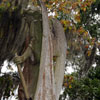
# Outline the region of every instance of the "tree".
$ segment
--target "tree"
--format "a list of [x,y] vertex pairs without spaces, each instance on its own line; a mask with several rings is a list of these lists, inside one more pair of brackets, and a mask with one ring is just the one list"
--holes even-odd
[[66,95],[69,95],[70,100],[78,100],[76,99],[83,100],[99,100],[100,98],[100,94],[99,96],[100,92],[100,76],[99,74],[100,70],[99,66],[94,67],[96,68],[91,68],[91,70],[89,70],[89,72],[87,76],[88,77],[81,78],[79,81],[77,78],[78,73],[73,73],[69,75],[66,75],[65,77],[67,81],[68,79],[67,84],[65,80],[64,85],[66,87],[63,94],[60,96],[60,100],[64,100],[66,99]]
[[[17,51],[18,55],[23,55],[18,57],[18,61],[25,59],[23,74],[28,88],[29,97],[30,97],[35,100],[54,100],[59,98],[60,91],[62,86],[64,73],[64,69],[66,54],[66,41],[64,32],[62,27],[59,21],[55,20],[56,19],[51,20],[52,24],[51,25],[52,30],[53,28],[54,33],[52,33],[51,28],[50,30],[49,23],[47,13],[45,8],[43,2],[39,1],[41,2],[42,12],[42,17],[40,11],[37,6],[32,8],[34,9],[28,8],[30,9],[25,9],[28,3],[29,2],[25,0],[21,1],[13,0],[15,1],[2,1],[1,6],[1,27],[3,31],[1,34],[1,38],[0,45],[2,49],[0,52],[1,58],[0,57],[1,64],[5,59],[12,60],[12,59]],[[24,100],[26,98],[25,97],[22,85],[20,83],[19,90],[19,98],[20,100]],[[55,72],[53,70],[53,56],[56,57]],[[34,59],[34,60],[31,58],[33,53]],[[6,36],[7,40],[4,39]],[[20,40],[20,44],[18,43]],[[53,51],[53,47],[54,45],[54,49]],[[4,7],[7,6],[7,8]],[[41,21],[42,18],[42,23]],[[43,35],[42,33],[43,30]],[[51,37],[52,34],[52,39]],[[54,75],[55,74],[55,78]]]
[[[24,60],[24,68],[23,72],[24,76],[28,89],[29,97],[30,97],[35,100],[58,100],[59,96],[62,86],[64,74],[65,64],[66,61],[68,65],[68,61],[75,64],[78,62],[71,58],[77,58],[77,60],[79,56],[82,60],[80,63],[79,70],[79,75],[78,79],[79,78],[83,77],[84,72],[86,74],[90,68],[95,57],[95,53],[98,43],[93,38],[91,39],[87,30],[83,27],[84,25],[81,20],[81,11],[85,12],[91,5],[96,0],[88,0],[84,1],[80,0],[47,0],[42,0],[45,2],[35,0],[31,1],[27,0],[22,0],[16,1],[18,0],[8,1],[4,0],[1,2],[0,9],[0,23],[1,21],[0,30],[0,49],[1,47],[0,54],[0,64],[2,64],[5,60],[12,61],[14,57],[16,52],[19,56],[15,59],[17,63],[22,63]],[[19,99],[21,100],[25,99],[25,97],[22,85],[20,83],[19,88]],[[51,18],[51,16],[48,17],[47,12],[52,12],[56,14]],[[66,52],[67,54],[67,62],[66,59]],[[47,7],[47,11],[45,7],[45,5]],[[42,9],[42,14],[41,12]],[[64,31],[63,29],[64,26]],[[20,40],[20,45],[19,43]],[[65,45],[67,44],[68,46]],[[88,46],[90,45],[91,47]],[[82,51],[82,56],[81,54]],[[88,58],[93,58],[91,59]]]
[[[80,70],[79,69],[81,65],[83,69],[82,73],[83,72],[84,72],[84,68],[86,68],[86,66],[84,66],[84,62],[82,62],[84,56],[80,57],[76,57],[74,58],[73,56],[74,64],[73,63],[72,61],[72,67],[73,66],[77,65],[77,68],[73,74],[67,75],[66,73],[64,80],[64,88],[65,88],[63,93],[60,98],[60,100],[63,100],[67,97],[65,96],[69,96],[69,100],[78,100],[76,99],[83,100],[88,100],[90,99],[99,100],[100,96],[98,95],[99,93],[99,84],[100,86],[99,81],[99,69],[100,63],[98,61],[100,60],[100,56],[99,52],[100,53],[99,47],[97,44],[98,52],[97,50],[95,55],[93,58],[94,53],[90,50],[88,53],[88,55],[90,51],[91,52],[92,57],[91,55],[89,58],[86,54],[85,56],[88,63],[91,62],[93,62],[89,64],[88,74],[86,71],[84,74],[84,77],[79,78],[79,74],[78,76]],[[81,19],[81,23],[78,23],[77,27],[83,26],[87,31],[88,29],[89,35],[90,33],[91,38],[94,38],[95,42],[96,43],[100,37],[100,34],[98,32],[98,28],[99,30],[98,26],[100,23],[98,17],[95,16],[99,16],[100,8],[99,10],[100,1],[97,0],[85,11],[81,9],[80,8]],[[94,42],[89,39],[87,43],[88,43],[83,50],[85,49],[85,50],[90,47],[94,44]],[[95,67],[94,69],[93,63],[95,63]],[[87,51],[85,51],[84,53],[85,55]],[[92,49],[92,51],[96,51],[95,50]],[[75,60],[74,60],[75,58],[78,58]],[[77,55],[80,56],[80,54]],[[86,64],[86,61],[85,62]]]

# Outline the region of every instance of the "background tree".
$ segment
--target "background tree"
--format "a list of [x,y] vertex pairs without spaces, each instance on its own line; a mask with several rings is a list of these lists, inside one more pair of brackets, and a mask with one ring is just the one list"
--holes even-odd
[[[98,21],[100,20],[99,17],[100,10],[99,5],[100,5],[100,1],[96,0],[90,7],[88,7],[84,5],[85,9],[82,10],[82,8],[80,9],[81,19],[81,23],[76,24],[77,27],[83,26],[84,29],[88,31],[89,35],[89,37],[83,37],[84,40],[85,38],[84,45],[83,52],[84,50],[82,58],[81,57],[77,57],[79,58],[73,61],[75,61],[74,64],[79,68],[75,69],[76,72],[69,75],[65,75],[64,85],[65,89],[63,93],[60,98],[60,100],[64,100],[69,94],[69,96],[68,100],[88,100],[90,99],[99,100],[100,96],[99,95],[99,78],[99,73],[98,75],[100,63],[98,63],[100,57],[99,42],[100,37],[99,28],[98,26],[100,22]],[[86,71],[86,68],[88,66],[84,66],[84,63],[82,62],[84,55],[86,58],[87,62],[85,60],[85,63],[89,63],[90,61],[89,68],[86,72],[85,70],[84,77],[82,78],[80,78],[78,77],[83,74],[79,74],[81,70],[83,73],[84,71],[84,67]],[[98,49],[92,49],[92,52],[91,49],[90,49],[94,44],[95,42],[97,46],[95,47]],[[95,62],[95,68],[92,66]],[[93,53],[94,50],[97,53]],[[75,68],[73,64],[72,62],[72,66]],[[80,69],[81,67],[82,65],[82,69]],[[88,38],[91,37],[91,39]],[[78,54],[79,56],[81,55],[79,54]],[[94,54],[96,55],[94,56],[93,56]],[[74,56],[73,59],[75,59]],[[69,80],[69,81],[66,80],[70,79]],[[89,72],[88,74],[86,73]]]

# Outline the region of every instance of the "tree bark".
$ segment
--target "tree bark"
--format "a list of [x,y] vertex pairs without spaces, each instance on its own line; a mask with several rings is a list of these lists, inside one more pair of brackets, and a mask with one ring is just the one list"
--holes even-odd
[[56,100],[55,89],[54,79],[53,66],[53,48],[51,34],[49,23],[47,12],[45,7],[43,3],[43,2],[40,1],[42,10],[42,19],[43,23],[42,21],[43,29],[42,44],[41,56],[40,65],[39,78],[38,82],[37,87],[35,98],[35,100]]
[[64,75],[65,69],[66,55],[67,46],[66,41],[64,30],[61,24],[58,20],[54,19],[52,20],[53,22],[53,27],[54,31],[53,40],[53,46],[54,50],[53,48],[54,55],[52,56],[56,57],[55,66],[54,64],[55,69],[54,67],[55,71],[54,69],[55,82],[56,96],[57,100],[59,99],[59,97],[62,87]]
[[[3,21],[1,22],[5,24],[1,25],[0,34],[1,36],[1,32],[4,33],[4,34],[0,42],[0,47],[2,47],[2,51],[1,49],[0,54],[1,55],[3,56],[0,58],[2,62],[6,59],[10,60],[10,59],[14,57],[14,55],[17,51],[18,55],[20,55],[24,52],[30,43],[32,37],[32,54],[24,63],[24,67],[23,72],[24,76],[28,89],[29,95],[32,99],[33,100],[58,100],[62,86],[64,73],[65,62],[66,56],[66,41],[64,32],[63,28],[60,23],[60,22],[56,20],[52,20],[53,24],[52,29],[54,29],[53,32],[50,28],[47,12],[43,3],[41,3],[42,13],[42,17],[41,15],[41,11],[40,11],[36,9],[25,9],[28,3],[28,0],[19,0],[18,3],[18,7],[20,4],[22,8],[21,8],[19,12],[18,10],[14,12],[17,15],[13,16],[12,11],[11,16],[5,17],[6,21],[7,19],[9,23],[4,23]],[[25,97],[22,85],[20,82],[18,92],[19,100],[25,100]],[[54,66],[53,59],[54,56],[57,56],[56,63]],[[6,32],[8,31],[8,34],[5,34],[5,25],[7,29]],[[19,22],[20,28],[18,25],[18,20],[20,20],[20,24]],[[6,39],[2,39],[6,37],[8,39],[4,40]],[[21,12],[21,11],[23,11],[22,15]],[[9,27],[9,26],[13,26],[14,27]],[[10,49],[8,48],[10,45]],[[15,3],[16,0],[14,0]],[[5,41],[5,43],[2,42]],[[14,24],[13,22],[14,19]],[[16,19],[17,17],[17,21]],[[12,42],[12,46],[11,44]],[[9,49],[9,53],[8,51]]]

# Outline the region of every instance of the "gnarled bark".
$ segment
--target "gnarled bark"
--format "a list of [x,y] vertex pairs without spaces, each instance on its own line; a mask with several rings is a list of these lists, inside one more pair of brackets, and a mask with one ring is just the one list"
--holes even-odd
[[[66,56],[66,41],[63,29],[59,21],[55,20],[53,20],[54,36],[53,38],[52,35],[49,24],[48,16],[45,8],[43,3],[41,1],[42,13],[42,20],[41,17],[41,12],[36,10],[34,11],[30,9],[24,9],[25,8],[28,2],[28,0],[22,0],[23,4],[20,1],[19,0],[18,4],[22,4],[21,7],[24,8],[22,10],[20,7],[20,11],[19,12],[17,8],[17,13],[15,10],[14,14],[16,15],[7,15],[9,16],[4,18],[8,20],[8,21],[3,24],[3,27],[1,24],[0,28],[1,26],[0,32],[4,32],[3,33],[5,34],[2,36],[7,38],[6,40],[2,38],[2,41],[0,41],[0,47],[2,48],[0,52],[2,62],[6,59],[10,59],[14,57],[14,55],[17,51],[18,55],[21,55],[25,51],[29,44],[32,37],[32,54],[24,63],[24,68],[23,72],[28,89],[29,95],[33,100],[58,100],[59,98],[59,96],[62,85],[64,73],[64,69]],[[20,83],[19,88],[19,100],[23,100],[26,98],[25,97],[22,85]],[[54,72],[53,56],[57,56],[55,68],[55,70]],[[4,31],[5,25],[7,29],[6,32]],[[8,27],[11,25],[13,25],[13,27]],[[21,11],[23,11],[22,15],[21,12]],[[11,12],[7,12],[8,14]],[[18,21],[19,19],[19,23],[18,25]],[[42,31],[43,29],[43,33],[42,35]],[[8,32],[7,34],[4,33]],[[4,22],[2,21],[1,21],[2,23]],[[5,43],[2,42],[5,41]],[[57,44],[52,44],[55,43]],[[15,1],[17,0],[13,0]],[[10,17],[10,21],[9,19]],[[20,28],[19,26],[20,24]],[[8,38],[7,36],[8,34]],[[12,46],[11,44],[12,42]],[[42,46],[42,50],[41,48]]]

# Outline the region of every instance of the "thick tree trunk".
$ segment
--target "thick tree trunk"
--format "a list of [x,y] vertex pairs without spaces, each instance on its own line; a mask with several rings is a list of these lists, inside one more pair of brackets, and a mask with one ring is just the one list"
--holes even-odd
[[40,1],[42,10],[42,21],[43,29],[42,44],[41,57],[39,76],[38,85],[37,83],[37,88],[35,96],[35,100],[56,100],[55,89],[54,79],[53,64],[53,48],[51,34],[49,23],[47,12],[45,7],[43,3],[43,2]]
[[[11,12],[11,17],[8,11],[8,19],[6,16],[5,19],[8,20],[10,19],[9,23],[4,23],[0,30],[4,34],[0,42],[0,47],[2,47],[2,49],[0,53],[1,57],[1,61],[4,61],[5,59],[9,59],[13,58],[15,53],[22,54],[28,46],[32,37],[32,55],[24,62],[24,66],[23,73],[28,89],[29,96],[33,99],[31,100],[58,100],[62,86],[64,73],[65,62],[66,56],[66,41],[64,31],[59,21],[55,20],[52,21],[53,23],[52,27],[53,31],[50,29],[49,22],[46,10],[44,6],[45,5],[41,5],[42,9],[42,17],[40,11],[36,9],[21,9],[14,12],[16,15],[14,16]],[[22,85],[20,83],[18,92],[19,100],[25,100],[25,97]],[[22,2],[19,0],[18,5],[22,4],[22,8],[24,8],[27,6],[28,0],[22,0]],[[57,58],[55,62],[56,62],[55,66],[53,62],[53,57],[56,56]],[[8,33],[9,34],[5,34],[5,26],[6,26]],[[18,24],[18,20],[20,21],[19,25],[21,26],[19,28]],[[2,39],[6,36],[7,39]],[[3,46],[3,41],[5,41],[4,45]],[[23,11],[22,15],[21,12],[21,11]],[[14,27],[9,27],[9,26],[13,26]],[[3,21],[0,21],[3,23],[4,19]],[[13,42],[12,44],[11,46],[11,42]],[[10,45],[10,49],[8,48]],[[5,52],[3,51],[4,49],[5,51]],[[17,0],[13,0],[15,1]],[[22,3],[23,1],[23,5]],[[16,19],[17,17],[17,21]],[[14,20],[14,24],[13,22]],[[9,49],[9,53],[8,51]]]

